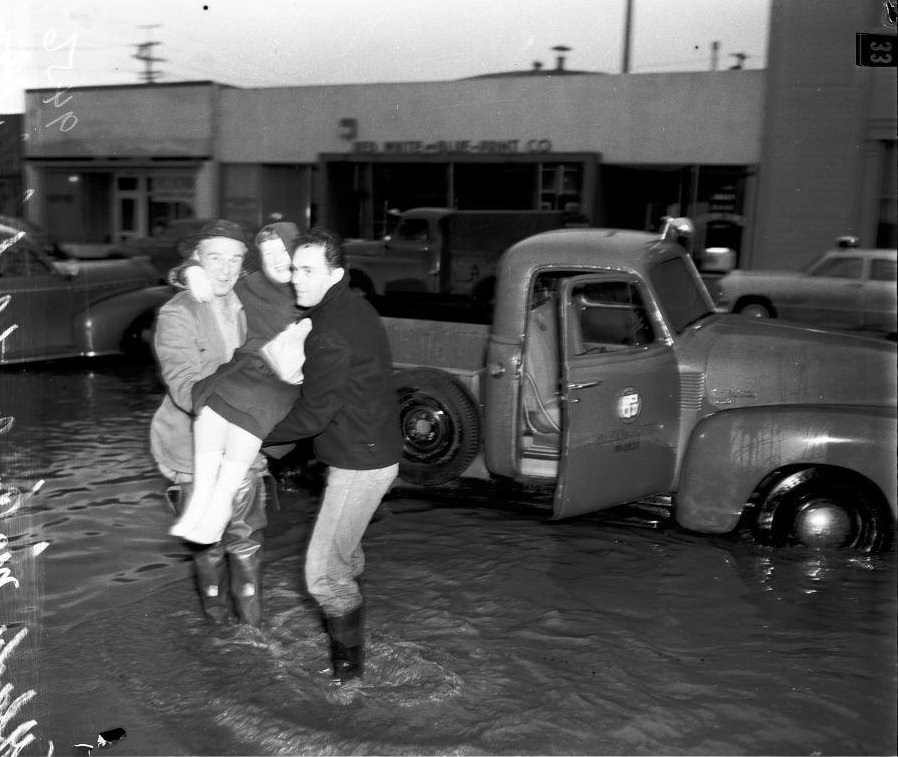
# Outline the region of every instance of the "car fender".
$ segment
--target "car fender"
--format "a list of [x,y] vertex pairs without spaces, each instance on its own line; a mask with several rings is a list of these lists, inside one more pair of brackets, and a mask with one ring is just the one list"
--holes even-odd
[[874,483],[887,501],[894,517],[898,511],[895,454],[898,437],[895,407],[790,405],[755,407],[722,411],[707,417],[697,424],[690,437],[675,498],[675,516],[679,525],[694,531],[725,534],[735,528],[758,485],[771,473],[787,466],[825,465],[855,471]]
[[80,341],[82,354],[91,355],[113,353],[119,352],[122,339],[127,329],[139,318],[144,315],[154,317],[159,308],[174,295],[176,290],[169,286],[161,285],[137,289],[107,297],[101,300],[92,302],[74,317],[74,327]]

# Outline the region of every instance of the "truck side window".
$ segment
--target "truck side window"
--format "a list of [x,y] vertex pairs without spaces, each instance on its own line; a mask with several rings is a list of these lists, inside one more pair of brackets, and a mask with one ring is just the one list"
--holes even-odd
[[429,223],[427,219],[404,219],[399,225],[395,234],[394,239],[404,241],[424,242],[428,241],[429,235]]
[[646,345],[655,340],[655,335],[645,307],[643,298],[637,286],[631,281],[603,281],[583,284],[573,289],[571,305],[575,316],[574,321],[579,327],[579,341],[574,354],[585,354],[611,351]]

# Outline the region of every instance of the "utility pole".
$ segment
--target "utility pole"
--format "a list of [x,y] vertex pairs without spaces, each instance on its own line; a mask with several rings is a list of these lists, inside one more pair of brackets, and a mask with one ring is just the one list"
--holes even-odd
[[632,8],[633,0],[625,0],[625,12],[624,35],[623,44],[622,73],[629,73],[630,69],[630,54],[631,42],[632,20]]
[[[162,43],[158,41],[148,41],[146,42],[137,44],[137,53],[131,57],[144,62],[145,70],[139,74],[146,84],[151,84],[155,83],[157,77],[164,75],[153,67],[153,63],[164,62],[167,60],[153,56],[153,48]],[[159,24],[142,26],[139,28],[148,29],[159,28]]]

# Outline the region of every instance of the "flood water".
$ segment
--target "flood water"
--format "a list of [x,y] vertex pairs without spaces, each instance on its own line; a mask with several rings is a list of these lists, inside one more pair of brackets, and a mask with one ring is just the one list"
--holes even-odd
[[[101,361],[0,370],[0,416],[15,416],[14,428],[0,438],[0,485],[23,494],[0,522],[11,557],[5,565],[18,582],[0,583],[6,657],[0,645],[0,678],[15,689],[0,700],[0,748],[18,723],[35,737],[21,754],[69,754],[74,743],[94,743],[100,730],[122,726],[129,735],[107,754],[696,754],[896,754],[896,552],[873,556],[759,548],[746,537],[721,538],[608,524],[596,516],[550,523],[538,509],[464,499],[436,502],[395,496],[365,537],[368,659],[364,682],[337,690],[326,684],[326,638],[302,586],[303,517],[270,554],[265,571],[266,632],[261,639],[209,632],[200,622],[185,550],[165,532],[170,519],[161,496],[165,485],[149,457],[146,430],[162,391],[151,365]],[[312,499],[284,492],[282,508],[309,509]],[[10,699],[28,690],[34,695],[14,708]],[[24,629],[27,633],[11,652],[11,635]]]

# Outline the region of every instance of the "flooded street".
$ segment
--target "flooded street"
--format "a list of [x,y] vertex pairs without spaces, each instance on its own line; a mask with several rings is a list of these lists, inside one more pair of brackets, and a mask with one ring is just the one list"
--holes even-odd
[[[111,755],[201,754],[672,754],[765,755],[896,754],[896,551],[874,556],[760,548],[745,538],[709,538],[681,532],[608,525],[598,515],[551,523],[541,511],[499,502],[486,506],[461,499],[436,504],[396,495],[366,535],[367,671],[361,684],[333,690],[319,672],[328,665],[325,635],[302,586],[301,554],[314,500],[303,493],[282,492],[280,512],[274,514],[264,593],[269,629],[263,641],[209,633],[201,623],[186,550],[165,532],[170,518],[162,497],[165,486],[148,453],[148,425],[162,394],[152,366],[102,361],[0,370],[0,416],[15,416],[14,427],[0,439],[1,485],[26,493],[46,482],[0,522],[18,586],[0,584],[6,648],[4,682],[36,694],[7,718],[0,739],[28,720],[34,739],[21,754],[70,754],[73,743],[95,743],[98,731],[122,726],[129,735],[105,752]],[[28,632],[12,652],[8,640],[21,628]]]

